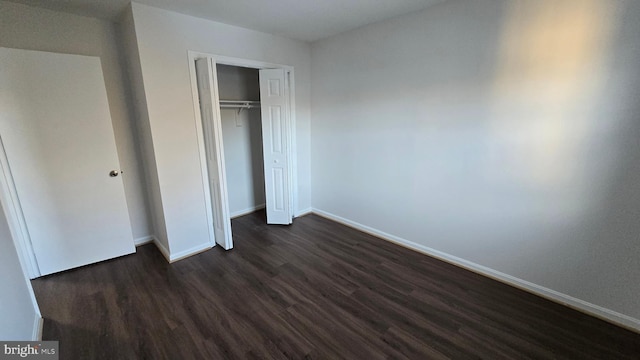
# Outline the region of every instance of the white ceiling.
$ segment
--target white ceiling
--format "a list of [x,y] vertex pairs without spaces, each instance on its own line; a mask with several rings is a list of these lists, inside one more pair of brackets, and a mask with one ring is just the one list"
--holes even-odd
[[[365,25],[399,15],[417,11],[445,0],[137,0],[136,2],[161,8],[176,12],[282,36],[307,41],[314,41]],[[111,20],[115,20],[130,1],[126,0],[8,0],[10,1],[49,9]]]

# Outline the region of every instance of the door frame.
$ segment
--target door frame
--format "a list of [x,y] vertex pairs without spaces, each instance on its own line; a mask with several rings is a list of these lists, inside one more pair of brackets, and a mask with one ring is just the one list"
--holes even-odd
[[[298,216],[298,191],[296,135],[295,89],[294,66],[247,59],[224,56],[188,50],[188,62],[191,81],[192,97],[194,112],[203,187],[205,195],[205,201],[210,239],[211,243],[216,244],[214,237],[213,226],[212,199],[208,186],[209,182],[205,146],[205,135],[203,131],[198,96],[195,60],[202,58],[210,58],[214,67],[214,80],[214,107],[220,108],[216,66],[218,64],[251,68],[256,69],[284,69],[287,79],[285,86],[285,92],[289,99],[288,103],[289,121],[286,125],[288,150],[287,149],[288,175],[290,187],[288,196],[292,217]],[[211,125],[222,127],[221,117],[214,111],[213,121],[217,123]]]
[[2,138],[0,135],[0,202],[3,209],[14,245],[16,248],[20,263],[25,273],[31,280],[42,275],[38,266],[31,240],[17,192],[15,184]]
[[32,340],[36,341],[42,338],[42,330],[43,318],[30,280],[39,277],[41,275],[33,249],[30,236],[27,228],[21,205],[17,196],[17,192],[12,174],[10,168],[2,137],[0,135],[0,205],[2,208],[7,222],[12,242],[16,248],[16,252],[22,271],[28,292],[34,308],[35,318]]

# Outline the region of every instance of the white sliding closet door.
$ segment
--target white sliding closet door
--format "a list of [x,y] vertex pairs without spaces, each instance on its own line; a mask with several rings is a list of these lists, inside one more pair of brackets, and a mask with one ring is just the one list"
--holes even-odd
[[292,224],[292,211],[290,201],[290,192],[288,148],[289,110],[288,99],[285,92],[286,78],[284,69],[264,69],[259,71],[261,104],[263,146],[267,224]]
[[214,92],[217,87],[214,77],[214,67],[210,58],[196,59],[196,70],[197,84],[205,146],[207,168],[213,215],[213,224],[215,241],[225,249],[229,250],[233,247],[225,169],[221,122],[214,119],[220,119],[219,108],[213,104],[217,103]]
[[24,241],[31,244],[41,276],[135,252],[126,202],[100,59],[94,57],[0,48],[0,134],[9,165],[5,172],[8,188],[13,180],[18,200],[14,212],[23,215],[28,233]]

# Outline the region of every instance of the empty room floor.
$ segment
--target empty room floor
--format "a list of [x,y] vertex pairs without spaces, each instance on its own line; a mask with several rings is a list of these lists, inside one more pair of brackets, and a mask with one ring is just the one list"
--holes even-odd
[[45,320],[43,340],[60,340],[61,359],[211,359],[234,358],[300,359],[305,358],[396,359],[638,359],[640,352],[640,335],[503,284],[314,215],[297,218],[292,226],[266,226],[264,211],[233,220],[234,249],[225,253],[220,247],[169,265],[152,243],[139,247],[136,254],[33,280],[34,290]]

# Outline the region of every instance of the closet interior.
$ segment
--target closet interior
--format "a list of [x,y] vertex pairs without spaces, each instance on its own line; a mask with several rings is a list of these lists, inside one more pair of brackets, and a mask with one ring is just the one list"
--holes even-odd
[[225,166],[226,170],[229,209],[231,217],[237,217],[264,208],[265,204],[265,192],[261,121],[259,72],[257,69],[218,64],[216,68],[217,72]]

